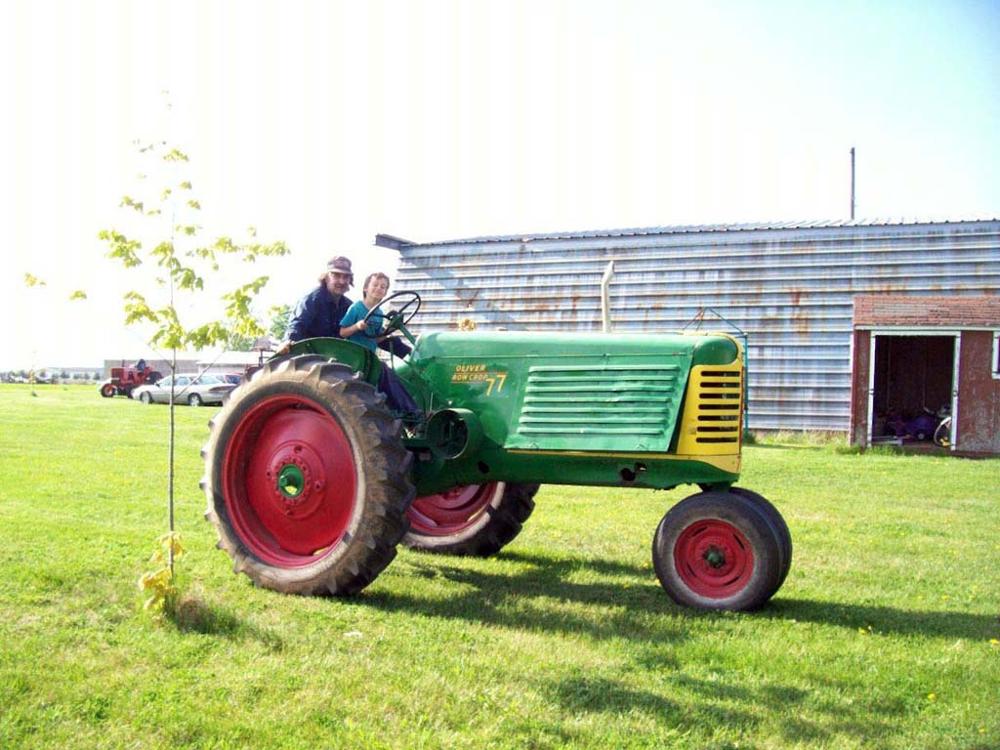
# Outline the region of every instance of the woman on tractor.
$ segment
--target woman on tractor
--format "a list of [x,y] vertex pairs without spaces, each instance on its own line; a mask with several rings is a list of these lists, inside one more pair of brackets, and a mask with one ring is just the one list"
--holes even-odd
[[[375,353],[377,344],[387,338],[383,335],[384,317],[377,307],[385,297],[389,288],[389,277],[380,271],[366,276],[363,287],[363,299],[352,303],[340,322],[339,335]],[[384,366],[378,388],[386,395],[389,407],[407,417],[420,417],[420,409],[390,368]]]

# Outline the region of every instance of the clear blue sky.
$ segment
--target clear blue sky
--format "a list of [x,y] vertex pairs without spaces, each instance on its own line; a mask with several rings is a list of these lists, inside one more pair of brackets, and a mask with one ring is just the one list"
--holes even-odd
[[[527,2],[191,2],[34,2],[15,0],[0,7],[0,94],[3,98],[0,223],[6,236],[0,298],[6,320],[19,321],[0,357],[0,368],[96,364],[106,357],[148,355],[141,333],[123,329],[120,294],[135,284],[104,259],[96,231],[118,223],[117,201],[135,185],[132,140],[165,134],[192,156],[193,179],[207,229],[232,234],[253,223],[264,237],[285,239],[294,255],[270,268],[273,279],[260,307],[296,300],[331,254],[352,255],[361,272],[394,266],[395,257],[370,245],[377,231],[425,241],[488,234],[721,222],[845,218],[849,209],[849,148],[858,152],[858,217],[954,219],[1000,215],[1000,2],[954,2]],[[25,289],[25,271],[47,279],[45,288]],[[70,304],[68,293],[86,288],[89,300]],[[168,119],[162,105],[165,88],[174,104]]]

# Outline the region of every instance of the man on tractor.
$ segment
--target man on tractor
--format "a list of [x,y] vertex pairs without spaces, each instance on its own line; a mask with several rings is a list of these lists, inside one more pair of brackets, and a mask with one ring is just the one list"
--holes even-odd
[[[347,338],[354,340],[353,331],[345,336],[342,332],[342,322],[355,303],[345,294],[353,285],[353,273],[351,260],[344,256],[336,256],[327,263],[326,271],[320,276],[318,286],[308,293],[297,303],[287,333],[287,340],[278,351],[279,355],[287,353],[293,343],[304,339],[320,337]],[[415,419],[420,415],[419,408],[395,377],[390,368],[383,368],[379,381],[379,390],[387,396],[391,408],[408,418]],[[412,351],[402,339],[391,337],[372,338],[372,350],[377,346],[402,359]],[[378,305],[388,288],[388,278],[383,274],[372,274],[383,278],[385,287],[378,299],[372,301],[371,306]],[[369,276],[362,293],[368,295]]]
[[279,354],[287,350],[289,344],[303,339],[323,336],[330,337],[339,337],[339,323],[353,302],[345,295],[353,284],[352,262],[344,256],[336,256],[329,261],[325,271],[318,279],[319,285],[297,302],[287,333],[288,340]]

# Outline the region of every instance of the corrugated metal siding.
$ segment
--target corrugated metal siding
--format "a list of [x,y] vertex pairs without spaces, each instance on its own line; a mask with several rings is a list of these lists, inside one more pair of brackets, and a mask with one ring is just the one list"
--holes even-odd
[[416,330],[452,328],[463,318],[471,318],[483,329],[600,330],[600,279],[609,260],[616,270],[610,288],[613,328],[621,331],[676,330],[689,323],[701,308],[710,308],[748,334],[749,426],[753,429],[814,429],[848,431],[850,415],[850,366],[853,300],[854,294],[967,295],[1000,293],[1000,220],[921,224],[834,222],[818,225],[737,225],[730,227],[679,228],[675,227],[490,238],[400,246],[401,262],[395,288],[417,290],[425,299]]

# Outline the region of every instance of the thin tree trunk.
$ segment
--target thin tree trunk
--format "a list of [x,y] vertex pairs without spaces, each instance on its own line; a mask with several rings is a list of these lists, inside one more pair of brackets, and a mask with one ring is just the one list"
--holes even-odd
[[171,371],[172,375],[169,409],[168,466],[168,526],[170,534],[168,549],[168,557],[171,580],[174,576],[174,563],[173,536],[175,528],[174,509],[174,463],[175,441],[175,399],[177,360],[176,347],[172,351]]

